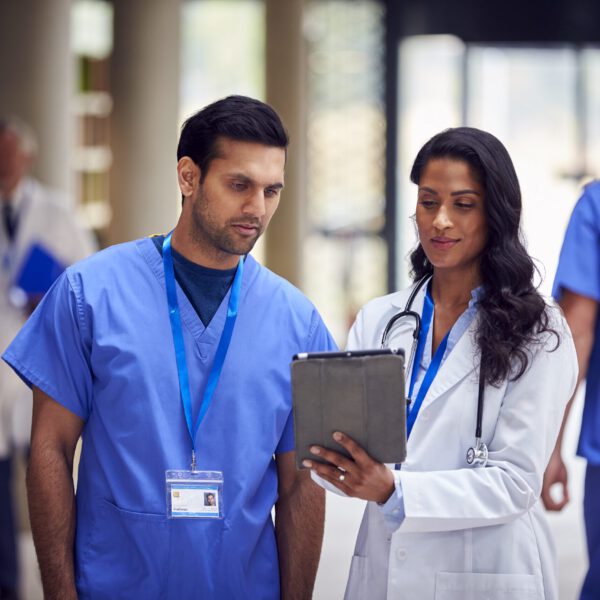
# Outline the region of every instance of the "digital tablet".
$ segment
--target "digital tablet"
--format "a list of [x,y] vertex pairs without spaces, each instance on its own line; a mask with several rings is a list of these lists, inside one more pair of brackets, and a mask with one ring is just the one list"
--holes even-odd
[[355,440],[376,460],[383,463],[402,463],[406,456],[406,405],[404,387],[404,351],[400,349],[382,349],[333,352],[302,353],[294,356],[291,366],[291,372],[297,468],[304,468],[301,463],[305,459],[319,461],[318,457],[310,453],[309,448],[313,445],[323,446],[349,456],[345,449],[333,440],[332,435],[335,431],[341,431]]

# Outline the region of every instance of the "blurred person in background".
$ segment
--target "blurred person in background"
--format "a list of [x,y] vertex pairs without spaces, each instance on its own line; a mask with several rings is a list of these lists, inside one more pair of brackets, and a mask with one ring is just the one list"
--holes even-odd
[[[579,369],[578,384],[586,380],[585,400],[577,454],[587,460],[583,506],[589,565],[580,596],[581,600],[597,600],[600,596],[600,322],[598,318],[598,305],[600,301],[600,180],[587,185],[573,211],[565,234],[553,287],[553,295],[561,307],[572,332],[578,359]],[[569,502],[568,473],[562,458],[562,445],[564,432],[573,398],[567,407],[557,443],[545,473],[542,498],[547,509],[551,511],[560,511]],[[560,489],[552,489],[556,483]]]
[[[557,307],[548,305],[533,285],[534,265],[520,239],[522,201],[518,179],[508,152],[496,137],[478,129],[463,127],[444,131],[430,139],[417,154],[409,177],[417,185],[416,218],[419,244],[410,256],[415,283],[410,288],[373,300],[362,308],[349,335],[348,349],[367,349],[385,346],[417,351],[406,370],[408,401],[406,461],[397,469],[378,463],[342,431],[332,436],[354,459],[318,446],[312,452],[330,464],[307,461],[323,485],[334,492],[369,500],[358,536],[346,591],[347,600],[398,598],[409,600],[521,599],[558,600],[558,590],[550,529],[539,499],[544,471],[554,447],[567,401],[573,392],[577,374],[575,351],[569,330]],[[397,315],[412,308],[421,318],[415,342],[416,320],[410,316],[394,321]]]
[[[37,149],[36,137],[30,127],[16,117],[0,118],[0,206],[1,210],[0,241],[0,352],[5,350],[55,277],[68,265],[94,252],[95,245],[89,233],[81,227],[65,199],[59,192],[47,188],[29,174]],[[16,516],[11,495],[11,476],[15,451],[28,447],[31,424],[31,394],[6,364],[0,363],[0,598],[16,598],[18,577],[16,539]]]
[[[288,138],[277,112],[259,100],[233,95],[204,108],[184,122],[177,151],[177,172],[183,207],[173,232],[114,246],[66,270],[3,356],[33,388],[34,408],[28,488],[32,528],[46,599],[69,600],[76,598],[247,598],[308,600],[311,596],[320,553],[324,519],[324,494],[295,463],[289,362],[295,353],[334,349],[334,343],[315,307],[293,286],[256,262],[249,254],[278,207],[283,187]],[[76,497],[72,477],[74,448],[81,433],[83,440]],[[203,509],[206,493],[214,494],[214,510]]]

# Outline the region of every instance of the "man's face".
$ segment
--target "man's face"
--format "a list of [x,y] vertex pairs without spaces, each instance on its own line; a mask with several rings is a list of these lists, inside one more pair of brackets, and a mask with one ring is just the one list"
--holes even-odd
[[203,182],[199,186],[194,196],[190,198],[192,202],[192,235],[196,244],[206,251],[220,256],[228,263],[228,259],[240,256],[249,252],[268,225],[278,205],[284,181],[285,149],[254,143],[236,141],[221,137],[219,141],[219,156],[211,161]]
[[12,185],[20,180],[25,174],[30,162],[30,157],[22,150],[19,138],[11,129],[6,129],[0,132],[0,186]]

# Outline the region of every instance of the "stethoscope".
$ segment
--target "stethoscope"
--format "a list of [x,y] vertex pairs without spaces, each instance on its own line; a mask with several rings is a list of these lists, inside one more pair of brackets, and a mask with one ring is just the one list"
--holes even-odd
[[[426,275],[417,282],[410,295],[403,310],[390,318],[384,329],[381,340],[381,348],[385,348],[392,330],[399,320],[408,317],[414,320],[413,340],[407,364],[406,373],[412,373],[412,369],[416,354],[418,341],[421,334],[422,325],[421,320],[421,315],[412,309],[412,305],[416,296],[429,281],[432,275]],[[475,436],[475,445],[469,448],[466,453],[466,460],[469,465],[484,466],[487,464],[488,456],[488,449],[486,444],[482,440],[482,426],[484,402],[484,394],[485,382],[480,369],[478,393],[476,425]]]

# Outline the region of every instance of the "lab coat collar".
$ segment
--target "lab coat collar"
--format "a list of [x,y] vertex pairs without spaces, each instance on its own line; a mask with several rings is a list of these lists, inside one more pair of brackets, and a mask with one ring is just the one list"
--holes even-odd
[[476,343],[476,334],[479,317],[476,316],[443,363],[429,390],[425,400],[425,404],[430,404],[461,381],[479,366],[479,354]]
[[[476,342],[476,334],[479,317],[476,316],[442,365],[425,398],[422,409],[433,402],[442,395],[460,382],[477,368],[479,364],[478,353]],[[388,347],[402,347],[406,349],[406,361],[413,341],[414,320],[407,318],[401,321],[394,330],[387,344]],[[390,302],[396,310],[404,310],[409,296],[415,285],[405,290],[391,295]],[[424,285],[414,299],[412,310],[421,314],[425,297],[426,287]]]
[[[411,293],[417,284],[418,283],[413,283],[411,286],[399,292],[390,295],[390,301],[393,306],[402,310],[406,308],[406,303]],[[423,285],[416,296],[411,309],[421,314],[427,286]]]

